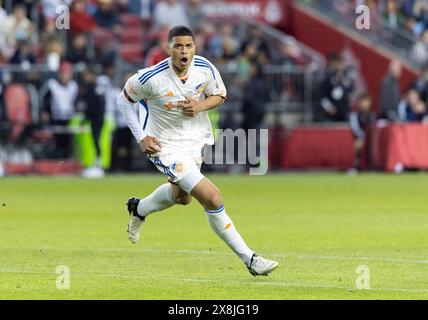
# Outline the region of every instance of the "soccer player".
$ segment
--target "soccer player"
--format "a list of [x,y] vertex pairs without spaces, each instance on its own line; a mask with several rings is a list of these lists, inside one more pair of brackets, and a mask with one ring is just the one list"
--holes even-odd
[[[267,275],[278,266],[278,262],[265,259],[255,254],[243,240],[226,211],[219,189],[200,172],[202,161],[202,149],[204,145],[214,143],[213,135],[207,111],[222,104],[226,98],[226,89],[218,71],[208,60],[195,54],[194,36],[192,30],[184,26],[175,26],[168,33],[168,58],[153,66],[139,71],[128,80],[118,99],[118,104],[123,112],[129,127],[140,146],[141,151],[146,154],[156,167],[168,177],[169,182],[158,187],[153,193],[142,199],[132,197],[128,199],[127,206],[130,216],[128,227],[128,239],[135,244],[140,238],[140,228],[150,214],[164,210],[176,204],[188,205],[194,196],[203,207],[211,228],[238,256],[244,263],[252,275]],[[135,104],[139,102],[146,109],[147,115],[140,123]]]

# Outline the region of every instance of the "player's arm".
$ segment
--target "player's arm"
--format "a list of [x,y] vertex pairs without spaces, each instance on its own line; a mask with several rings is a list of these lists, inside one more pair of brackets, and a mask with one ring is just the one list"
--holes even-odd
[[209,96],[204,100],[198,102],[191,97],[186,97],[186,101],[183,104],[183,111],[184,115],[191,117],[192,117],[196,116],[199,112],[209,110],[217,107],[223,103],[225,99],[224,97],[217,95],[212,95],[214,96]]
[[208,96],[206,99],[199,102],[199,107],[200,111],[204,111],[212,109],[217,107],[224,103],[224,102],[226,98],[222,96],[218,95],[210,95],[212,96]]
[[160,143],[156,137],[148,136],[141,126],[137,112],[134,108],[134,104],[143,99],[145,91],[138,79],[138,74],[136,74],[128,79],[123,90],[119,96],[117,102],[120,109],[125,118],[130,129],[140,147],[141,151],[145,153],[152,153],[159,152],[161,147]]

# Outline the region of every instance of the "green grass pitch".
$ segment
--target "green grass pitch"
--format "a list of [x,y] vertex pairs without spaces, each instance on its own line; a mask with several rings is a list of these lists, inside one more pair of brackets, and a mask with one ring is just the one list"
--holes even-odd
[[[289,174],[261,176],[209,176],[221,189],[226,209],[249,246],[259,254],[280,261],[280,267],[269,277],[252,277],[241,262],[212,231],[202,209],[195,200],[188,206],[177,206],[151,216],[144,225],[140,242],[134,245],[129,242],[126,234],[127,216],[124,203],[130,195],[145,196],[166,180],[160,175],[112,176],[102,180],[86,180],[79,178],[16,177],[0,179],[0,299],[323,299],[428,299],[428,216],[427,175],[416,173],[399,175],[367,174],[352,177],[341,174]],[[56,267],[65,264],[70,270],[70,290],[56,289]],[[361,265],[368,266],[370,274],[370,289],[358,289],[356,268]]]

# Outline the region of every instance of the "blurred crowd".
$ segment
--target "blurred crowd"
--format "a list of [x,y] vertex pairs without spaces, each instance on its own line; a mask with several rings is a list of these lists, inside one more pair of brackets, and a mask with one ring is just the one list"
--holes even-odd
[[[34,138],[40,142],[41,147],[32,153],[35,158],[69,158],[72,154],[73,131],[68,127],[78,114],[89,121],[96,146],[96,164],[100,162],[99,136],[106,118],[113,122],[115,127],[113,142],[115,154],[123,157],[122,166],[116,166],[114,158],[111,166],[128,170],[132,167],[130,152],[132,138],[124,120],[115,105],[116,98],[130,73],[152,65],[166,58],[167,32],[174,25],[183,24],[191,26],[195,32],[197,53],[206,57],[217,65],[226,65],[234,74],[233,80],[237,90],[230,89],[231,94],[243,90],[254,94],[250,100],[247,95],[241,102],[249,112],[245,114],[242,125],[252,126],[259,125],[263,119],[264,111],[263,104],[269,100],[269,88],[262,78],[262,65],[304,66],[311,63],[311,58],[304,55],[297,42],[289,39],[280,43],[267,39],[259,27],[247,24],[234,25],[227,21],[212,21],[205,19],[200,0],[46,0],[38,1],[28,0],[8,1],[13,5],[7,13],[7,1],[0,0],[0,120],[2,124],[0,148],[11,143],[15,147],[31,145],[35,147]],[[26,105],[30,111],[17,108],[12,101],[18,95],[24,97],[19,103]],[[35,100],[38,106],[35,118],[32,109]],[[64,6],[69,7],[69,21],[64,13]]]
[[423,68],[421,74],[403,93],[399,86],[402,70],[402,63],[398,60],[391,61],[382,80],[379,93],[380,100],[378,112],[374,112],[373,99],[367,92],[360,93],[355,99],[351,99],[355,89],[355,79],[352,68],[347,67],[342,56],[332,52],[328,57],[328,67],[321,85],[321,107],[324,113],[324,120],[341,122],[348,121],[354,137],[354,149],[355,153],[353,171],[357,171],[361,169],[360,159],[367,142],[366,135],[372,125],[377,121],[381,122],[423,123],[428,124],[428,67]]
[[[320,5],[328,12],[335,12],[342,17],[351,17],[355,16],[355,8],[359,5],[366,5],[370,10],[370,36],[373,37],[377,36],[401,49],[405,49],[407,55],[418,67],[425,67],[428,63],[428,1],[424,0],[300,0],[307,3]],[[410,39],[410,42],[404,40],[404,38]]]
[[413,36],[417,40],[414,45],[410,49],[409,55],[412,61],[421,67],[428,65],[428,2],[425,0],[357,0],[358,3],[365,4],[370,8],[372,18],[376,21],[382,21],[389,29],[403,31]]
[[[226,79],[230,96],[237,94],[243,117],[239,126],[244,128],[257,128],[263,125],[267,102],[275,95],[283,102],[290,102],[301,93],[304,80],[287,80],[278,86],[280,92],[272,92],[274,86],[265,79],[264,66],[273,65],[278,69],[291,67],[306,68],[314,61],[292,37],[279,41],[270,37],[257,25],[205,19],[201,0],[22,0],[12,1],[13,6],[8,13],[4,1],[0,0],[0,141],[0,145],[31,146],[35,158],[68,158],[72,156],[72,140],[75,133],[69,125],[73,122],[88,123],[95,143],[95,159],[92,167],[100,167],[102,156],[100,138],[106,123],[113,123],[113,157],[111,166],[113,170],[129,170],[133,167],[131,151],[133,139],[121,114],[116,106],[116,99],[126,79],[137,70],[157,63],[166,58],[167,32],[174,25],[182,24],[191,26],[194,30],[197,53],[209,59],[217,66],[225,66],[234,73],[232,79]],[[356,137],[361,137],[364,125],[379,117],[395,121],[427,121],[428,67],[423,68],[423,74],[406,93],[400,92],[398,85],[401,69],[398,61],[392,63],[382,83],[380,113],[373,115],[372,98],[359,88],[355,67],[342,54],[329,54],[326,70],[319,70],[325,75],[316,90],[320,92],[320,99],[314,103],[326,121],[349,121]],[[415,61],[424,65],[428,58],[427,1],[367,0],[359,1],[375,8],[373,12],[391,26],[407,28],[420,38],[412,50]],[[69,7],[69,21],[64,20],[62,5]],[[38,106],[37,115],[32,110],[34,100]],[[333,5],[331,0],[320,0],[324,2]],[[18,108],[15,102],[19,95]],[[68,23],[70,28],[63,29]],[[76,115],[82,118],[76,121]]]
[[[182,24],[191,26],[197,36],[196,42],[199,53],[215,60],[244,60],[248,57],[264,63],[268,61],[303,64],[307,62],[298,47],[292,42],[285,42],[273,52],[257,27],[250,30],[236,30],[229,22],[219,23],[208,22],[204,17],[200,0],[189,0],[185,1],[173,0],[158,1],[154,0],[44,0],[40,1],[24,0],[13,1],[13,12],[7,13],[0,0],[0,65],[9,63],[30,65],[38,63],[46,64],[53,72],[58,70],[60,61],[64,59],[72,63],[91,63],[96,61],[112,59],[113,48],[109,47],[110,34],[122,45],[140,46],[139,52],[131,62],[138,62],[140,66],[148,66],[164,58],[168,30],[175,25]],[[56,9],[65,4],[70,7],[69,31],[66,39],[61,39],[57,24],[63,11]],[[96,42],[95,52],[91,52],[91,40]],[[108,40],[100,44],[97,40]],[[140,21],[135,22],[134,18],[139,17]],[[35,15],[37,21],[32,20]]]
[[[379,111],[375,118],[383,119],[391,121],[414,122],[428,122],[428,67],[422,69],[421,76],[410,85],[404,93],[400,91],[399,84],[402,68],[400,61],[394,59],[390,64],[381,83],[381,88],[379,93],[380,101]],[[350,113],[355,109],[355,104],[358,104],[359,97],[352,99],[352,96],[355,90],[355,78],[353,69],[347,66],[342,56],[333,52],[328,57],[328,66],[321,87],[321,98],[320,103],[325,115],[327,121],[337,121],[339,122],[348,121]],[[361,92],[359,96],[365,96],[366,92]]]

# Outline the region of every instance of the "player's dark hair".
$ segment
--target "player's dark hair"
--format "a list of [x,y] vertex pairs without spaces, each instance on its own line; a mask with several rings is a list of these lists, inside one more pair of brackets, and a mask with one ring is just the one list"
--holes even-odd
[[183,25],[179,25],[174,27],[169,31],[168,36],[168,42],[171,42],[173,38],[173,37],[182,36],[191,36],[193,40],[194,39],[194,35],[192,30],[189,28]]

